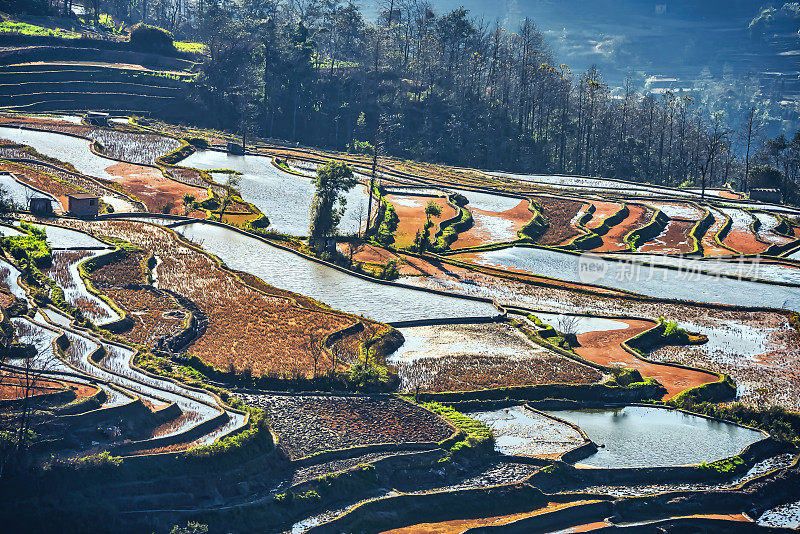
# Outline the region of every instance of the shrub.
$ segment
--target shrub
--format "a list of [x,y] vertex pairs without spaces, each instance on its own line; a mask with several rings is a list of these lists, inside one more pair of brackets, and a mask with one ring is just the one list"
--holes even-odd
[[130,38],[130,46],[138,50],[155,51],[161,52],[166,51],[175,51],[174,40],[172,33],[159,27],[138,23],[131,29]]
[[744,459],[739,456],[732,457],[716,461],[708,464],[704,462],[697,466],[698,469],[705,471],[713,472],[719,474],[732,474],[734,473],[745,465]]
[[185,141],[196,148],[201,149],[205,149],[209,148],[210,144],[207,138],[196,136],[192,136],[184,138]]
[[354,138],[353,141],[347,145],[347,149],[348,153],[361,154],[374,155],[374,146],[370,143],[366,141],[360,141]]

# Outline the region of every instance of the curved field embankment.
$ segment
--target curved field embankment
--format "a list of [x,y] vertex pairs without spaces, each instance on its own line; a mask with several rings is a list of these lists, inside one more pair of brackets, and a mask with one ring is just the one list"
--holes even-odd
[[548,226],[544,233],[537,239],[537,243],[549,246],[555,246],[564,244],[584,233],[577,225],[578,220],[589,206],[584,202],[560,197],[544,196],[532,196],[543,208],[543,215],[548,222]]
[[624,348],[623,344],[640,334],[652,328],[656,325],[654,321],[618,318],[613,320],[624,323],[625,328],[617,330],[588,331],[577,335],[579,346],[575,348],[575,352],[580,356],[592,362],[607,366],[619,365],[640,371],[642,376],[656,379],[668,390],[664,400],[668,400],[683,391],[706,384],[718,381],[718,377],[713,374],[695,370],[649,362],[639,358]]
[[[315,366],[320,374],[334,368],[345,368],[359,355],[349,354],[332,359],[330,354],[324,351],[318,341],[357,322],[357,318],[338,312],[331,311],[305,300],[300,302],[291,294],[266,286],[256,288],[243,282],[237,275],[223,268],[205,253],[184,242],[172,231],[146,223],[121,220],[109,220],[100,222],[63,221],[68,226],[121,238],[158,257],[160,261],[155,270],[160,288],[182,295],[194,303],[208,318],[206,333],[194,341],[187,350],[208,364],[225,371],[250,372],[253,376],[294,377],[311,377]],[[135,313],[145,312],[138,308]]]
[[621,203],[592,199],[591,202],[595,207],[595,211],[592,213],[592,217],[585,226],[591,230],[597,230],[604,222],[604,221],[616,213],[625,205]]
[[531,212],[528,207],[529,202],[525,200],[520,200],[518,205],[509,210],[499,212],[483,210],[469,205],[465,206],[470,210],[474,222],[472,227],[464,232],[460,232],[457,239],[451,245],[451,249],[479,246],[498,242],[513,241],[518,239],[518,231],[531,220]]
[[609,229],[607,233],[602,236],[603,244],[592,251],[597,252],[606,252],[623,251],[629,249],[624,239],[629,233],[647,224],[652,217],[652,211],[640,204],[636,204],[628,203],[629,214],[618,224]]
[[694,244],[691,234],[694,227],[697,221],[675,219],[671,219],[659,235],[647,241],[638,248],[638,252],[646,253],[671,254],[688,254],[693,252]]
[[753,227],[756,219],[752,214],[740,208],[730,207],[720,207],[720,211],[731,218],[731,225],[729,230],[722,240],[723,244],[744,255],[763,253],[770,246],[759,239],[754,232]]
[[701,238],[701,245],[704,256],[709,257],[730,255],[736,252],[722,245],[722,238],[727,234],[731,224],[727,215],[718,208],[710,206],[706,206],[715,220]]

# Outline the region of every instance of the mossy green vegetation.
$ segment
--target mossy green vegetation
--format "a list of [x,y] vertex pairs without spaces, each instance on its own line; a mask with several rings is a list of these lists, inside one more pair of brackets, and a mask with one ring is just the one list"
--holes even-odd
[[55,37],[67,39],[76,39],[81,37],[81,34],[73,31],[59,28],[49,28],[16,21],[5,20],[0,23],[0,33],[9,33],[30,36],[36,36]]
[[722,475],[725,474],[731,475],[742,469],[745,465],[744,459],[738,456],[728,458],[709,463],[703,462],[697,466],[698,469]]
[[453,408],[434,402],[425,402],[422,406],[445,418],[457,428],[464,433],[465,437],[450,447],[450,451],[454,453],[465,453],[471,450],[481,450],[493,443],[494,437],[490,428],[481,422],[471,418]]
[[12,256],[18,260],[26,259],[32,262],[36,267],[41,268],[49,267],[52,263],[52,251],[46,241],[46,230],[24,222],[21,225],[22,230],[26,232],[26,235],[11,236],[2,238],[2,245]]

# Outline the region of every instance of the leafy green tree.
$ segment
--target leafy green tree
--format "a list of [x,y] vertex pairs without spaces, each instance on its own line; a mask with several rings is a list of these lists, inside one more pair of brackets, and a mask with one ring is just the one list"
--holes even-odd
[[421,233],[418,230],[414,242],[414,248],[421,253],[425,253],[430,245],[430,237],[431,229],[434,225],[432,218],[441,216],[442,212],[442,208],[432,201],[429,201],[425,208],[426,220]]
[[185,215],[189,215],[188,214],[192,206],[195,201],[195,196],[189,193],[183,195],[182,201],[184,208]]
[[319,169],[315,180],[316,192],[312,202],[312,213],[310,229],[310,236],[312,245],[318,245],[321,239],[332,236],[336,234],[338,225],[346,209],[346,197],[343,195],[358,183],[350,166],[340,161],[330,161]]

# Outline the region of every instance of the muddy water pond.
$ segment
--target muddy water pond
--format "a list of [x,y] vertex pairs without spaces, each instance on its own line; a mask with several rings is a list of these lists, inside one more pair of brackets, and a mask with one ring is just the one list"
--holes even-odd
[[[206,150],[196,152],[179,163],[180,165],[203,170],[228,169],[242,173],[241,184],[237,187],[242,194],[243,199],[254,204],[268,217],[274,230],[291,235],[308,235],[311,216],[311,203],[315,193],[315,187],[312,179],[301,177],[279,170],[272,163],[272,157],[251,155],[235,156],[223,152]],[[360,220],[366,218],[367,191],[362,185],[358,185],[344,195],[347,201],[345,213],[339,225],[339,230],[344,234],[358,232]],[[215,180],[223,184],[226,177],[215,172]]]
[[176,231],[202,245],[205,250],[217,256],[231,268],[251,273],[274,287],[299,293],[325,303],[335,309],[383,322],[407,321],[411,320],[495,316],[498,312],[491,304],[424,292],[408,287],[378,284],[346,273],[307,259],[254,238],[229,229],[204,223],[193,223],[176,227]]
[[548,411],[548,413],[577,425],[601,448],[593,455],[579,462],[594,467],[656,467],[695,464],[714,461],[736,455],[747,445],[763,439],[763,435],[759,432],[728,423],[714,421],[673,410],[651,407],[628,406],[616,409],[574,411],[568,410]]
[[800,292],[795,288],[715,276],[688,270],[683,271],[651,265],[626,262],[608,261],[594,255],[578,255],[547,249],[520,247],[509,247],[504,249],[475,253],[474,260],[479,264],[507,269],[512,269],[578,283],[591,283],[617,289],[629,291],[653,297],[722,304],[784,308],[796,311],[800,310]]
[[515,406],[499,410],[470,413],[466,415],[482,422],[491,428],[495,436],[495,449],[501,453],[511,455],[533,456],[548,455],[560,455],[582,444],[584,440],[578,431],[571,426],[528,409],[522,406]]

